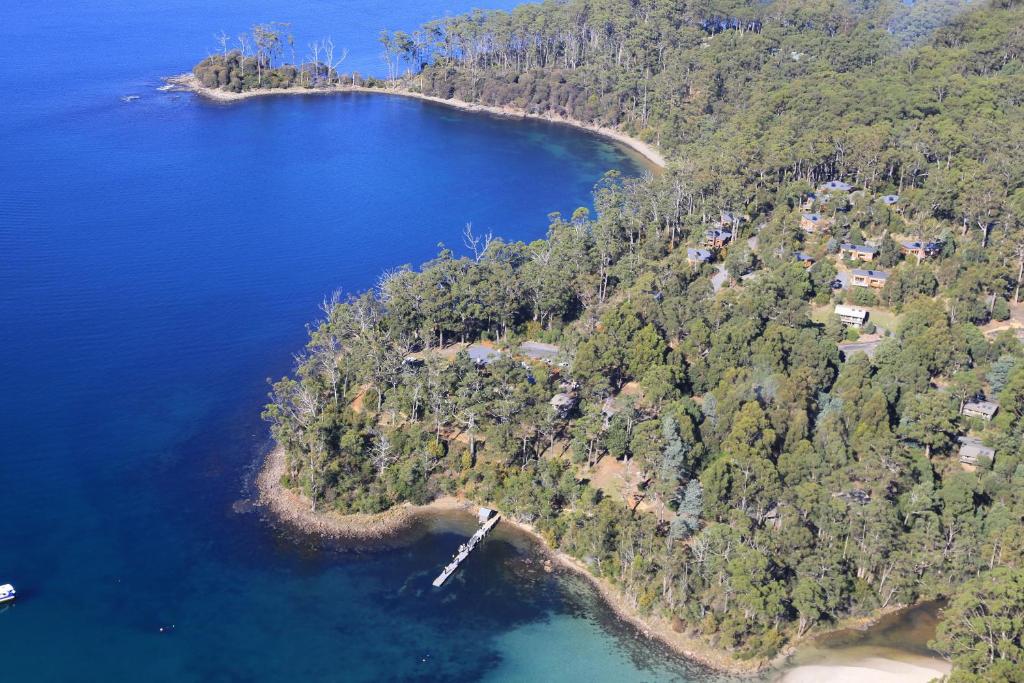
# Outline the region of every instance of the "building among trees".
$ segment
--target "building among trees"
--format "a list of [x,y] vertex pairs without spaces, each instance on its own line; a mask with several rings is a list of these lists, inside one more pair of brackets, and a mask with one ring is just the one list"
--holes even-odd
[[832,192],[848,192],[852,190],[852,185],[842,181],[836,180],[831,180],[821,185],[818,189],[819,193]]
[[888,273],[881,271],[858,269],[853,269],[850,274],[850,285],[858,287],[866,287],[880,289],[884,287],[889,277]]
[[795,260],[806,268],[809,268],[813,266],[815,262],[815,259],[806,253],[802,251],[796,251],[794,255]]
[[816,234],[825,229],[828,225],[828,221],[825,217],[818,213],[805,213],[801,215],[800,228],[805,232],[809,234]]
[[705,249],[691,248],[687,248],[687,260],[690,266],[695,266],[711,262],[713,259],[713,253]]
[[875,247],[864,245],[857,245],[849,243],[843,243],[840,248],[842,258],[850,260],[855,260],[865,262],[870,262],[874,260],[878,254],[879,250]]
[[[610,173],[597,184],[593,212],[551,217],[545,240],[495,243],[460,257],[446,249],[420,269],[403,270],[373,291],[334,306],[312,335],[295,374],[276,383],[266,414],[288,457],[288,482],[318,504],[343,512],[373,512],[455,491],[531,523],[555,545],[616,586],[627,602],[700,633],[739,658],[768,658],[815,626],[937,596],[983,598],[990,578],[1017,581],[1024,596],[1024,550],[1018,540],[1024,490],[1024,348],[1011,330],[988,336],[978,327],[1008,312],[1024,281],[1024,158],[1013,145],[1024,137],[1022,3],[972,6],[918,48],[901,48],[886,19],[901,3],[797,3],[799,22],[777,2],[706,6],[673,2],[601,3],[567,0],[440,20],[415,36],[394,34],[384,47],[416,72],[396,85],[416,92],[574,118],[653,140],[669,161],[663,173],[639,179]],[[1020,670],[1020,654],[993,653],[986,642],[983,628],[944,618],[953,635],[942,642],[959,670],[1003,681]],[[812,317],[845,299],[865,308],[881,299],[897,313],[889,334],[844,343],[840,320]],[[541,338],[572,352],[570,381],[495,351],[483,340]],[[795,251],[837,255],[840,242],[877,244],[876,270],[838,271],[833,257],[805,269]],[[989,449],[977,439],[961,442],[958,409],[987,387],[1002,407],[982,418]],[[721,209],[757,226],[760,248],[739,239],[717,275],[697,266],[739,235]],[[903,263],[894,235],[904,236],[917,254],[929,255],[925,234],[948,240],[929,261]],[[240,88],[259,88],[261,62],[246,56]],[[778,64],[779,45],[805,50],[815,58]],[[630,474],[620,491],[597,477],[608,467]],[[996,467],[964,472],[954,465],[963,446],[964,469],[1000,453]],[[1024,598],[1010,603],[998,595],[1001,615],[1020,614]],[[753,273],[757,284],[722,288],[721,281]],[[455,339],[477,344],[443,363]],[[401,362],[411,350],[427,359],[415,368]],[[312,58],[300,74],[323,72]],[[898,203],[877,199],[899,187]],[[861,290],[837,291],[837,278]],[[807,237],[835,230],[833,241]],[[633,499],[643,481],[643,506]]]
[[731,212],[723,211],[720,215],[719,225],[723,229],[730,230],[734,230],[738,227],[741,220],[740,216],[736,215]]
[[834,308],[836,314],[844,324],[858,328],[864,325],[868,315],[866,310],[859,308],[843,305],[838,305]]
[[995,452],[993,448],[985,446],[980,439],[970,436],[962,436],[957,439],[961,445],[958,452],[959,461],[962,465],[975,466],[984,459],[990,463],[994,462]]
[[941,253],[943,243],[936,241],[925,242],[915,241],[909,241],[900,243],[900,251],[905,256],[915,256],[919,261],[928,258],[934,257]]
[[733,237],[733,233],[727,230],[717,229],[712,229],[705,232],[705,246],[709,249],[720,249],[727,245]]
[[988,421],[992,420],[999,408],[998,403],[986,400],[980,401],[970,401],[964,404],[961,414],[967,417],[973,417]]

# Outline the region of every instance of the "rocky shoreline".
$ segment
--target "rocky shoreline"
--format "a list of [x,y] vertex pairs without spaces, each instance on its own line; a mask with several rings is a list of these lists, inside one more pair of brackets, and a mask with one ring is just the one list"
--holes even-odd
[[510,118],[539,120],[567,125],[587,131],[611,140],[639,155],[655,172],[664,169],[666,161],[663,155],[652,145],[612,128],[598,126],[550,114],[534,114],[510,107],[499,107],[426,95],[406,88],[396,87],[375,88],[350,85],[341,85],[313,88],[285,88],[253,90],[237,93],[203,86],[193,74],[188,73],[164,78],[167,84],[177,89],[189,91],[212,101],[230,103],[263,96],[310,95],[327,95],[343,93],[366,93],[406,97],[435,103],[466,111],[483,113]]
[[[331,511],[312,511],[308,498],[284,486],[281,481],[286,465],[285,451],[278,446],[268,453],[256,478],[258,502],[285,525],[302,533],[358,546],[396,543],[419,527],[428,528],[431,521],[443,515],[458,511],[470,516],[478,506],[474,502],[454,497],[441,497],[426,505],[404,504],[381,513],[344,515]],[[582,577],[593,585],[609,608],[616,616],[631,625],[647,638],[657,640],[682,656],[717,671],[737,675],[752,676],[765,671],[772,663],[765,660],[738,660],[698,639],[676,631],[668,619],[641,615],[610,582],[591,573],[583,563],[563,552],[552,548],[537,530],[506,515],[501,521],[529,537],[542,554],[561,567]]]
[[404,504],[376,514],[351,514],[345,515],[332,511],[312,510],[309,499],[299,493],[284,486],[281,481],[285,472],[286,460],[283,448],[275,447],[266,457],[256,479],[258,502],[286,525],[303,533],[349,543],[374,543],[394,540],[398,536],[411,531],[419,524],[440,513],[458,510],[471,510],[471,504],[453,497],[443,497],[423,506]]
[[[312,511],[309,499],[281,484],[286,465],[284,450],[277,447],[268,454],[256,480],[259,503],[287,526],[306,535],[335,540],[352,547],[402,545],[411,534],[428,529],[443,516],[451,520],[455,512],[471,516],[477,506],[474,502],[454,497],[442,497],[426,505],[402,504],[381,513],[344,515],[331,511]],[[550,546],[545,538],[532,526],[505,515],[503,521],[534,541],[537,549],[552,562],[588,581],[597,591],[612,612],[647,638],[655,640],[688,659],[722,673],[768,680],[802,681],[809,680],[844,680],[844,667],[824,665],[790,667],[786,665],[787,658],[800,647],[825,633],[820,632],[789,643],[777,657],[740,660],[696,635],[681,632],[672,620],[660,616],[641,614],[613,583],[593,574],[583,562]],[[401,88],[374,88],[346,85],[312,89],[298,88],[257,90],[237,93],[206,87],[191,73],[165,79],[173,89],[188,91],[212,101],[232,103],[256,97],[295,95],[326,95],[342,93],[366,93],[414,98],[460,109],[519,119],[535,119],[566,124],[609,138],[634,151],[657,169],[664,169],[665,159],[652,146],[615,130],[548,115],[536,115],[510,108],[489,106],[429,96]],[[882,613],[863,618],[846,620],[835,628],[868,628]],[[920,681],[920,671],[876,669],[902,676],[901,680]],[[872,670],[873,664],[860,669]]]
[[[583,578],[593,586],[611,612],[649,639],[655,640],[686,658],[718,672],[742,677],[785,682],[848,682],[850,674],[873,672],[887,680],[920,683],[949,670],[943,661],[920,657],[907,661],[877,655],[826,663],[787,665],[787,660],[797,649],[831,632],[843,629],[865,630],[886,614],[898,611],[895,607],[867,617],[845,620],[828,631],[815,634],[790,644],[774,659],[739,660],[699,638],[679,631],[669,619],[653,615],[642,615],[611,582],[591,573],[584,563],[550,545],[534,527],[506,515],[502,518],[505,526],[514,528],[520,538],[529,537],[532,547],[552,563]],[[431,528],[432,523],[454,514],[473,515],[478,506],[476,502],[449,496],[418,506],[407,503],[377,514],[341,514],[331,511],[312,511],[308,498],[280,483],[286,467],[284,449],[276,447],[268,453],[256,478],[258,502],[286,526],[303,534],[336,541],[352,547],[402,545],[415,531]]]

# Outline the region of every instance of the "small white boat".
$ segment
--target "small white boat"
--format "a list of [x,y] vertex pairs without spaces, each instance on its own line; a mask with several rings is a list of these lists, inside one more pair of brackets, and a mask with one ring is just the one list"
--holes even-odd
[[16,596],[15,588],[10,584],[0,585],[0,604],[14,600]]
[[140,99],[140,95],[126,95],[121,98],[122,101],[127,103],[128,102],[132,102]]

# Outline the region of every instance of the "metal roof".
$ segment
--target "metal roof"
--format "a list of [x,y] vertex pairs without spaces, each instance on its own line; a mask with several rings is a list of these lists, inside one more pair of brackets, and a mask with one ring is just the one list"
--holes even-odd
[[981,413],[990,417],[996,413],[999,407],[998,403],[990,401],[971,401],[964,404],[963,410]]
[[835,314],[842,316],[857,317],[863,319],[868,315],[867,311],[859,308],[842,305],[837,305],[835,308]]
[[888,273],[881,271],[858,269],[854,269],[850,272],[854,275],[864,277],[868,277],[876,279],[888,279]]
[[822,185],[822,189],[823,188],[830,190],[844,191],[848,191],[852,189],[852,185],[838,180],[832,180]]
[[849,243],[845,243],[841,245],[841,249],[844,250],[873,254],[877,253],[878,249],[874,247],[866,245],[856,245]]
[[962,436],[957,439],[961,444],[958,453],[961,460],[970,463],[976,463],[979,456],[986,457],[990,459],[994,459],[995,453],[995,449],[983,445],[982,441],[976,437]]

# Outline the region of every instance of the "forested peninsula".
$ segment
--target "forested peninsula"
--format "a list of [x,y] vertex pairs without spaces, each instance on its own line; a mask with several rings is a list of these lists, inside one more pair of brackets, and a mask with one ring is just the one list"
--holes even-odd
[[341,76],[334,56],[280,65],[281,37],[212,55],[194,69],[204,87],[234,91],[352,85],[400,89],[609,127],[656,145],[669,161],[663,174],[635,179],[608,173],[594,188],[594,209],[549,217],[547,238],[525,245],[467,231],[463,245],[419,266],[389,270],[371,291],[329,298],[292,375],[275,382],[265,416],[287,460],[281,483],[300,492],[313,510],[370,513],[453,494],[495,506],[611,585],[627,605],[744,662],[765,662],[801,638],[849,619],[939,596],[950,599],[933,646],[953,661],[952,681],[1024,681],[1024,308],[1019,301],[1024,262],[1024,8],[1012,1],[979,4],[797,1],[686,3],[664,0],[568,0],[442,19],[413,32],[382,35],[390,80]]

